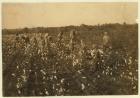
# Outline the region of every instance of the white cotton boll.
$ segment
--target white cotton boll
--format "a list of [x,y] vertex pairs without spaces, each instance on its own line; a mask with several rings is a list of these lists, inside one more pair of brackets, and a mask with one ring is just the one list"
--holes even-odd
[[137,58],[136,60],[135,58],[135,62],[138,62]]
[[61,84],[58,83],[55,85],[59,86]]
[[104,70],[103,69],[102,74],[104,74]]
[[81,87],[81,89],[84,90],[85,88],[85,86],[82,82]]
[[[89,50],[88,53],[92,56],[95,54],[95,52],[94,54],[95,50]],[[83,49],[83,53],[86,53],[84,51]]]
[[48,95],[49,95],[48,91],[45,91],[45,94]]
[[61,83],[65,82],[64,81],[64,79],[61,79]]
[[58,89],[55,90],[58,91]]
[[104,60],[101,61],[104,63]]
[[108,74],[108,72],[104,72],[106,73],[107,76]]
[[80,70],[76,71],[80,74],[81,74],[81,71]]
[[100,78],[100,75],[97,75],[98,78]]
[[127,62],[127,61],[128,60],[124,59],[126,65]]
[[132,72],[129,72],[129,75],[132,76]]
[[104,50],[98,49],[101,54],[105,53],[102,51]]
[[64,89],[63,87],[63,91],[66,91],[65,87]]
[[15,77],[16,76],[15,73],[10,74]]
[[51,76],[50,79],[51,80],[54,78]]
[[22,91],[18,90],[18,94],[21,94],[21,92]]
[[116,79],[117,78],[113,78],[114,82]]
[[43,73],[45,76],[46,74],[44,70],[40,70],[42,74]]
[[28,71],[31,72],[31,70]]
[[138,80],[134,75],[134,80],[137,81]]
[[26,76],[22,75],[21,77],[22,77],[24,82],[26,82]]
[[18,70],[19,68],[19,66],[15,66],[17,67]]
[[59,62],[56,62],[56,66],[58,63]]
[[55,79],[58,79],[56,78],[58,77],[54,76]]
[[53,83],[53,89],[55,89],[55,85]]
[[121,73],[120,77],[122,78],[123,76]]
[[120,64],[117,65],[120,66]]
[[73,62],[73,66],[77,65],[79,62],[78,58],[77,60],[76,58]]
[[20,80],[20,78],[17,78],[18,83]]
[[38,53],[39,54],[41,52],[39,48]]
[[132,57],[130,57],[128,61],[129,66],[131,63],[132,65]]
[[117,54],[118,54],[118,51],[114,52]]
[[16,88],[19,88],[20,86],[18,82],[16,85]]
[[86,77],[81,77],[84,79],[86,79]]
[[26,72],[26,70],[24,68],[23,71],[24,75]]
[[136,89],[136,86],[134,86],[133,89]]
[[43,76],[43,79],[45,79],[45,76]]
[[59,90],[59,92],[63,92],[62,86]]
[[110,75],[112,75],[112,72],[110,72]]
[[55,71],[52,73],[56,73],[56,69]]
[[42,57],[41,56],[42,60],[46,60],[44,59],[46,58]]

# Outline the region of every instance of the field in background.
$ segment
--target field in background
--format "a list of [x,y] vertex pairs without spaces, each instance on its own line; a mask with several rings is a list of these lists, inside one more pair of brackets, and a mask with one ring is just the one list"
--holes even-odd
[[86,44],[88,44],[89,48],[93,43],[98,44],[102,44],[102,36],[104,31],[109,32],[110,35],[112,39],[112,44],[115,49],[123,47],[127,48],[131,52],[132,56],[137,57],[138,51],[135,51],[135,49],[138,49],[138,24],[129,24],[123,23],[125,24],[106,24],[93,26],[89,25],[82,24],[79,26],[75,26],[57,27],[50,27],[44,28],[46,27],[29,28],[7,30],[8,29],[3,29],[3,41],[6,36],[4,35],[12,36],[17,33],[21,34],[24,33],[28,33],[32,35],[32,33],[48,33],[56,39],[55,36],[61,31],[66,32],[64,33],[65,39],[65,41],[69,41],[69,33],[71,30],[75,30],[79,33],[78,34],[79,39],[83,39]]

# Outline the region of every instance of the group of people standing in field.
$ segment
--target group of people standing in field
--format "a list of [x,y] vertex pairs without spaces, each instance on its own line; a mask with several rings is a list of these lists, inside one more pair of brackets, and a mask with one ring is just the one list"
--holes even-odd
[[[58,47],[62,49],[63,47],[64,49],[64,46],[68,48],[68,50],[70,50],[72,52],[76,50],[77,47],[78,49],[78,51],[85,48],[86,46],[86,45],[83,39],[79,39],[78,36],[77,32],[74,30],[73,30],[70,32],[69,39],[70,37],[69,42],[68,44],[65,43],[64,36],[64,32],[60,32],[56,37],[57,38],[53,38],[50,34],[49,36],[49,33],[42,33],[36,34],[38,33],[30,34],[18,34],[17,32],[16,37],[16,45],[20,42],[24,43],[24,44],[27,49],[25,50],[28,50],[28,47],[35,46],[37,49],[38,47],[38,52],[40,53],[44,51],[48,51],[46,50],[51,48],[49,47]],[[102,40],[102,44],[101,44],[103,52],[104,51],[105,51],[111,47],[111,40],[109,35],[108,32],[104,32],[103,35]],[[94,44],[93,43],[92,48],[97,49],[99,45]]]
[[[40,34],[35,33],[30,35],[30,34],[16,35],[16,47],[20,47],[20,48],[24,50],[24,52],[23,53],[29,56],[31,56],[40,55],[42,59],[48,61],[48,60],[53,61],[57,56],[57,59],[61,59],[63,61],[67,62],[72,60],[72,64],[73,66],[78,65],[83,65],[83,64],[87,65],[87,63],[91,65],[96,62],[96,63],[101,62],[101,55],[104,55],[105,52],[106,54],[111,47],[111,40],[109,35],[108,32],[104,32],[102,38],[102,43],[101,48],[99,45],[93,44],[91,49],[88,49],[86,43],[84,40],[79,38],[78,35],[77,31],[73,30],[70,33],[69,38],[69,42],[65,42],[65,39],[64,32],[60,32],[57,36],[54,36],[57,38],[55,38],[47,33],[38,33]],[[20,51],[20,50],[21,49],[17,48],[16,49]],[[87,62],[86,64],[84,63]]]

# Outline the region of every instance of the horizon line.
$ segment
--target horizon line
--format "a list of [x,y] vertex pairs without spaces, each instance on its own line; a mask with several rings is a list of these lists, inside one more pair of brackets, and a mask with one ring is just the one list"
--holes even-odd
[[100,25],[101,27],[101,25],[114,24],[118,24],[123,25],[125,23],[128,25],[130,25],[139,24],[137,22],[133,23],[131,23],[124,22],[122,23],[109,23],[97,24],[93,25],[89,24],[83,24],[85,23],[79,24],[81,25],[70,25],[56,26],[41,26],[27,27],[28,26],[14,28],[2,28],[2,30],[5,29],[9,30],[8,29],[14,30],[12,29],[22,29],[27,28],[31,29],[32,28],[40,28],[38,27],[47,28],[58,28],[72,26],[81,26],[82,24],[85,25],[90,26],[96,26]]

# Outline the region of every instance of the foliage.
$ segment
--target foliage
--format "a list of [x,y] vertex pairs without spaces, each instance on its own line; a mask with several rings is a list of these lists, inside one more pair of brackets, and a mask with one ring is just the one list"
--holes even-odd
[[[53,96],[58,95],[56,96],[66,95],[64,96],[73,95],[123,95],[138,94],[138,68],[137,51],[138,47],[137,43],[138,39],[137,40],[138,30],[137,25],[131,25],[123,24],[125,25],[115,24],[109,24],[94,26],[89,26],[84,24],[79,26],[62,27],[58,29],[54,28],[47,29],[49,35],[53,37],[53,41],[41,46],[40,42],[43,42],[44,39],[37,34],[36,41],[31,39],[30,43],[26,43],[22,40],[16,41],[15,38],[15,34],[3,34],[6,32],[3,32],[2,46],[3,68],[3,95],[6,96]],[[82,39],[87,47],[82,48],[79,41],[76,42],[74,50],[69,49],[69,42],[70,40],[69,35],[69,31],[73,29],[73,28],[77,30],[77,39]],[[112,40],[112,48],[108,48],[108,50],[104,50],[102,47],[102,36],[104,31],[108,31]],[[59,43],[57,36],[59,30],[65,32],[61,41]],[[94,50],[91,46],[94,44],[98,45]],[[30,39],[35,36],[31,32]],[[26,28],[23,30],[31,30]],[[43,28],[38,28],[41,29],[43,32]]]

